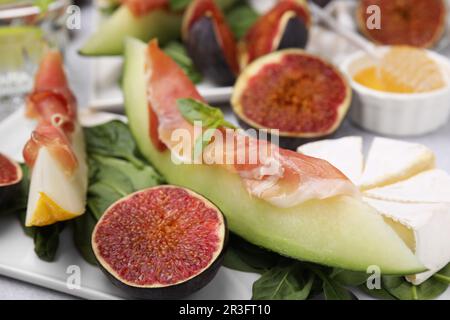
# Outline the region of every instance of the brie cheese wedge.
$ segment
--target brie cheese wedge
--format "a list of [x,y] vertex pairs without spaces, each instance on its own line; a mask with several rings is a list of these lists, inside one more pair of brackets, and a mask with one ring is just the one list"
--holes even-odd
[[423,145],[378,137],[374,139],[370,149],[361,181],[361,189],[366,190],[383,186],[407,179],[423,171],[431,169],[435,167],[435,156],[433,152]]
[[363,200],[374,208],[383,216],[386,223],[390,225],[404,242],[415,254],[428,271],[405,278],[415,285],[421,284],[450,262],[450,175],[442,170],[434,169],[435,157],[432,151],[422,145],[382,138],[375,138],[364,169],[363,164],[362,139],[358,141],[357,137],[350,137],[341,139],[316,142],[299,147],[298,151],[306,155],[321,158],[328,161],[351,178],[354,183],[361,182],[360,188],[363,195]]
[[442,170],[435,169],[423,172],[407,180],[383,187],[368,190],[364,193],[369,197],[379,199],[399,202],[420,203],[450,203],[450,175]]

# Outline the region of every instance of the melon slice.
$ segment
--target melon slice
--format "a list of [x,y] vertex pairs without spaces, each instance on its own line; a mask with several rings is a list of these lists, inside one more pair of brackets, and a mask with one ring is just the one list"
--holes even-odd
[[365,195],[372,198],[401,202],[418,203],[450,203],[450,176],[446,171],[435,169],[423,172],[407,180],[403,181],[383,187],[372,189],[365,192]]
[[181,15],[177,13],[172,13],[163,9],[158,9],[150,12],[139,17],[134,16],[127,6],[124,5],[119,8],[105,21],[104,21],[79,51],[80,54],[90,56],[106,56],[121,55],[123,52],[123,43],[126,37],[135,37],[146,41],[153,38],[158,38],[161,44],[165,43],[178,37],[180,33],[181,23]]
[[280,208],[260,199],[253,197],[248,193],[239,176],[219,166],[207,165],[173,164],[169,150],[159,151],[151,140],[152,125],[147,98],[147,90],[145,69],[146,57],[146,44],[130,38],[126,45],[125,59],[124,88],[125,105],[131,130],[143,155],[164,175],[169,183],[187,187],[207,198],[219,207],[226,217],[230,230],[252,243],[290,257],[337,267],[365,272],[368,266],[378,265],[385,274],[413,274],[425,270],[411,251],[401,239],[374,209],[356,197],[340,196],[323,200],[311,200],[289,208]]
[[433,152],[423,145],[378,137],[374,140],[368,155],[361,182],[361,189],[366,190],[383,186],[407,179],[421,172],[435,167],[435,156]]
[[362,153],[363,142],[362,137],[354,136],[333,140],[325,140],[309,143],[301,146],[296,150],[300,153],[317,158],[326,160],[340,170],[355,184],[359,183],[363,170],[364,160],[363,151]]

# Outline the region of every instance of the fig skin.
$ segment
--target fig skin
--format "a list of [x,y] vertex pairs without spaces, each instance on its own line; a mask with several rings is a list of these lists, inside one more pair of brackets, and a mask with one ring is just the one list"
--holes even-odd
[[309,38],[309,28],[305,25],[303,21],[297,17],[291,17],[288,21],[286,25],[285,29],[279,44],[277,50],[292,48],[305,48],[308,42]]
[[17,173],[17,178],[9,183],[6,183],[2,185],[0,185],[0,209],[8,204],[12,197],[16,196],[19,191],[20,191],[21,183],[23,177],[23,173],[21,168],[18,163],[17,163],[11,159],[5,156],[0,154],[0,156],[2,156],[8,160],[14,167]]
[[211,17],[203,16],[192,25],[189,31],[189,38],[185,41],[187,48],[187,50],[196,67],[205,78],[220,86],[228,86],[233,84],[236,78],[224,56],[222,49],[219,44],[216,34],[214,24]]
[[327,130],[311,131],[306,132],[285,130],[282,128],[275,128],[279,130],[280,144],[284,147],[290,149],[294,147],[291,142],[294,139],[296,144],[299,140],[303,142],[312,139],[320,138],[332,135],[341,125],[350,107],[352,98],[352,91],[350,86],[344,75],[339,72],[337,68],[328,63],[324,62],[321,58],[310,54],[300,49],[285,49],[279,51],[273,52],[256,60],[245,68],[237,80],[231,100],[231,104],[234,112],[241,123],[245,123],[247,127],[259,129],[274,129],[274,127],[267,127],[247,117],[245,113],[245,108],[241,102],[242,97],[247,89],[250,81],[254,76],[257,77],[259,72],[262,71],[265,66],[275,64],[282,60],[284,55],[296,55],[308,57],[315,59],[325,64],[337,74],[343,83],[345,92],[344,99],[336,108],[336,118],[331,126]]
[[[213,206],[217,212],[222,218],[224,229],[224,234],[219,255],[215,259],[212,264],[205,268],[202,272],[187,280],[173,285],[154,287],[150,285],[146,286],[139,286],[123,281],[111,273],[105,265],[107,264],[99,255],[96,249],[94,238],[98,226],[102,223],[103,218],[99,220],[93,232],[91,242],[95,258],[99,267],[102,271],[113,284],[131,297],[139,299],[165,300],[182,299],[192,294],[206,286],[214,278],[221,266],[228,246],[229,233],[226,219],[222,212],[217,207],[204,197],[189,190],[184,188],[173,186],[165,185],[151,188],[149,189],[168,188],[177,188],[184,189],[198,198]],[[117,201],[110,206],[105,212],[106,213],[117,204],[126,200],[135,194],[132,194]],[[147,190],[142,190],[135,193],[143,192]]]
[[302,0],[279,0],[275,6],[256,21],[239,43],[239,62],[242,69],[255,60],[267,54],[283,49],[294,48],[301,49],[305,48],[309,39],[309,31],[311,24],[311,18],[309,9],[306,1]]

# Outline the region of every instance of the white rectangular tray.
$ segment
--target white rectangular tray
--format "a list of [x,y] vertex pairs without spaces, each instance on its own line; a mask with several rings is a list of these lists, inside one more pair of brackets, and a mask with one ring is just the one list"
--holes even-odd
[[[34,252],[33,240],[24,234],[17,217],[0,213],[0,274],[83,298],[92,299],[119,299],[128,298],[120,290],[113,286],[98,268],[89,264],[80,256],[73,243],[71,228],[66,228],[62,233],[56,261],[50,263],[40,260]],[[220,300],[239,299],[250,299],[252,295],[252,284],[259,276],[255,274],[239,272],[222,267],[212,282],[200,291],[188,298],[191,299],[216,299]],[[0,152],[7,154],[18,161],[22,161],[22,149],[35,125],[33,121],[25,119],[23,109],[18,111],[0,123],[0,137],[4,137],[0,142]],[[421,138],[409,140],[426,144],[436,152],[439,167],[450,170],[450,124],[437,132]],[[80,115],[82,124],[88,126],[99,124],[116,118],[125,119],[124,117],[108,113],[94,113],[84,110]],[[67,273],[69,267],[74,265],[79,267],[81,271],[81,289],[71,289],[65,284],[71,274]],[[339,131],[337,137],[351,135],[360,135],[366,139],[372,139],[372,135],[355,128],[346,122]],[[366,295],[358,291],[354,293],[361,299],[372,299]],[[450,288],[439,299],[450,300]],[[231,121],[235,121],[228,111],[227,118]]]

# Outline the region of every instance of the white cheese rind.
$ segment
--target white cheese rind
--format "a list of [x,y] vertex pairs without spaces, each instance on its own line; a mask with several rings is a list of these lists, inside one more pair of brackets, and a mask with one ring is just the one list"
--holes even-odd
[[424,145],[377,137],[373,142],[367,158],[367,160],[361,181],[361,189],[366,190],[394,183],[411,177],[423,171],[434,168],[435,164],[435,156],[433,152]]
[[411,203],[450,203],[450,175],[442,170],[436,169],[426,171],[404,181],[383,187],[369,190],[364,193],[367,197],[383,200]]
[[313,157],[322,159],[327,161],[337,168],[349,178],[354,184],[358,184],[361,178],[364,163],[363,148],[363,137],[353,136],[343,138],[334,140],[325,140],[309,143],[298,147],[297,152]]
[[406,278],[414,284],[418,285],[425,281],[450,262],[450,205],[446,204],[425,204],[392,202],[367,198],[363,198],[367,203],[379,211],[380,213],[396,222],[405,226],[413,232],[415,241],[415,253],[419,260],[429,271]]

